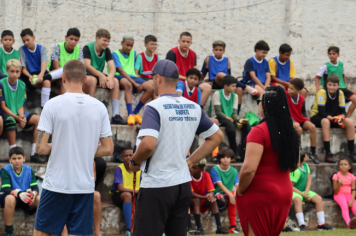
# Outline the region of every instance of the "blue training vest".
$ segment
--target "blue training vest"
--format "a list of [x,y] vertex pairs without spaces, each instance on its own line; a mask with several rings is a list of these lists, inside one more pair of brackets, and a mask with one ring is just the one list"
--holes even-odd
[[41,51],[42,45],[37,44],[36,49],[36,51],[34,52],[29,51],[29,49],[24,45],[23,44],[22,48],[25,54],[26,59],[29,69],[28,71],[30,74],[36,72],[40,72],[41,70]]
[[222,72],[228,75],[230,74],[228,70],[228,60],[230,60],[226,57],[225,57],[221,60],[220,61],[216,60],[214,56],[210,55],[209,58],[208,67],[209,65],[209,79],[210,81],[214,81],[216,76],[219,72]]
[[13,169],[13,167],[10,163],[3,168],[4,169],[10,174],[11,182],[11,188],[12,190],[19,189],[22,191],[25,191],[30,188],[32,176],[31,167],[28,166],[23,164],[22,167],[22,172],[20,176],[17,175]]
[[276,73],[276,77],[282,80],[282,81],[289,82],[290,78],[290,60],[287,61],[284,65],[279,62],[278,57],[277,55],[276,57],[272,58],[275,60],[277,67]]
[[[248,60],[251,60],[253,64],[254,70],[255,73],[257,78],[259,79],[262,84],[265,84],[266,80],[266,73],[268,70],[268,63],[266,59],[262,59],[264,60],[260,63],[257,62],[254,57],[252,57]],[[243,78],[244,83],[252,84],[256,84],[255,83],[248,74],[248,73],[244,71],[244,80]]]

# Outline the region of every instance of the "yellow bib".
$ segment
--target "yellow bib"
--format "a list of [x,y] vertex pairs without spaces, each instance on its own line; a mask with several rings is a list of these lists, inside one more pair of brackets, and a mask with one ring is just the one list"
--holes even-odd
[[[122,164],[118,166],[122,171],[123,187],[127,189],[133,189],[133,180],[134,174],[133,172],[129,173],[126,169],[124,163],[122,163]],[[141,170],[137,172],[136,173],[136,181],[135,190],[139,190],[140,188],[140,184]]]

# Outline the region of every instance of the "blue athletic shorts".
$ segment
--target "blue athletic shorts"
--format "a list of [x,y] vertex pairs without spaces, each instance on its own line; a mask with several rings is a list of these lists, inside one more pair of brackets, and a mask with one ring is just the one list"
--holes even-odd
[[94,233],[93,215],[94,199],[94,193],[86,194],[68,194],[58,193],[43,189],[36,216],[34,228],[39,231],[56,235],[61,235],[64,227],[66,224],[69,235],[93,235]]
[[[140,77],[138,77],[130,76],[135,82],[141,85],[147,81],[143,79]],[[122,78],[125,78],[121,75],[115,75],[115,79],[116,77],[119,81],[120,82]],[[131,92],[136,93],[137,93],[137,90],[135,86],[131,86],[133,87],[133,91]]]

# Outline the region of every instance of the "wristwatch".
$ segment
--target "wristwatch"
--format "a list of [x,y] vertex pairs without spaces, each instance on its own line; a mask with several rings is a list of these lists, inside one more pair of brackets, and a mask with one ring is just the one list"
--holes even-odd
[[136,164],[132,158],[130,161],[132,166],[139,166],[141,164]]

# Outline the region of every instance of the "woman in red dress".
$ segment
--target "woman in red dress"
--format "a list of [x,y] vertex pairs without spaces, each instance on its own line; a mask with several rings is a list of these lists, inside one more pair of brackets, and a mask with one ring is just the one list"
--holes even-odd
[[292,201],[292,187],[289,175],[289,172],[295,170],[299,162],[299,137],[293,125],[286,98],[286,94],[283,88],[278,86],[271,86],[266,88],[261,100],[258,100],[260,113],[264,119],[260,124],[252,129],[247,138],[246,152],[245,159],[240,172],[240,179],[236,197],[237,209],[244,235],[249,236],[275,236],[280,234],[285,224]]

